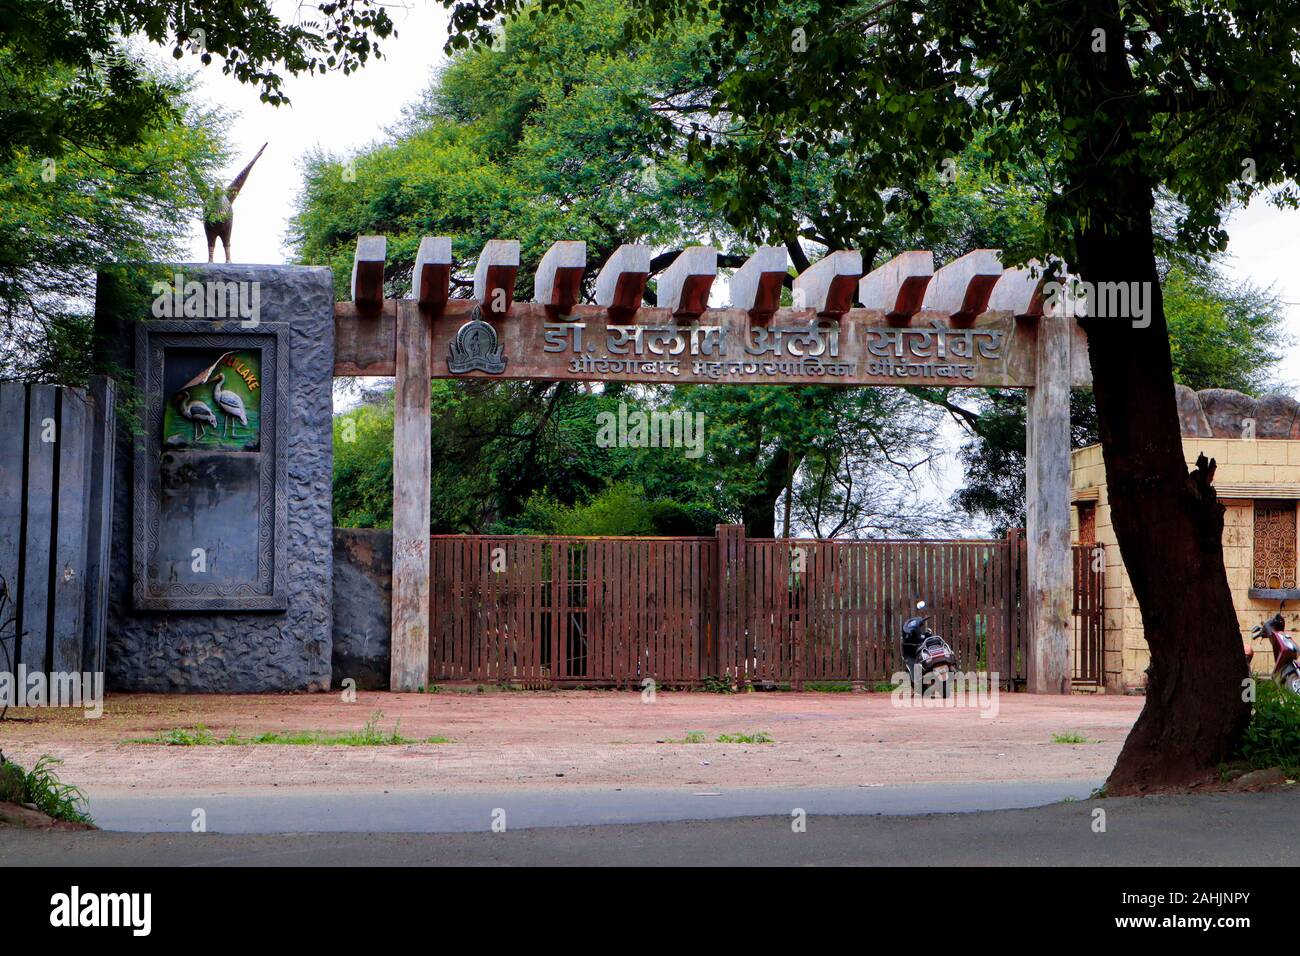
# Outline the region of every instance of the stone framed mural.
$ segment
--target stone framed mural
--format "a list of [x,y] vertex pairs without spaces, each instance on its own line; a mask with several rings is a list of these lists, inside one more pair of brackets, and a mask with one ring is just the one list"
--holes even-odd
[[162,449],[195,448],[258,451],[260,430],[261,350],[257,348],[219,352],[215,349],[179,349],[167,356],[163,385],[164,402],[162,432]]
[[136,327],[136,380],[140,388],[141,422],[135,438],[133,506],[133,602],[141,610],[283,610],[286,606],[283,562],[276,559],[286,539],[285,469],[288,408],[288,325],[267,321],[250,330],[237,322],[158,321]]

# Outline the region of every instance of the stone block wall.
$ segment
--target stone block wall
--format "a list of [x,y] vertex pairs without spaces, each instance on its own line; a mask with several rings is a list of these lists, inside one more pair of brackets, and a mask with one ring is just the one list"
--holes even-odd
[[[1300,493],[1300,441],[1283,439],[1183,438],[1183,448],[1189,471],[1200,453],[1217,460],[1215,483],[1226,511],[1223,541],[1225,564],[1243,641],[1249,641],[1251,628],[1278,611],[1281,603],[1250,598],[1253,570],[1254,530],[1254,497],[1232,497],[1247,493],[1246,485],[1268,486],[1273,494],[1287,494],[1292,486]],[[1072,452],[1072,494],[1077,502],[1096,490],[1096,541],[1106,547],[1104,681],[1108,692],[1145,686],[1149,654],[1143,631],[1140,611],[1120,555],[1111,519],[1100,445],[1094,445]],[[1265,673],[1272,669],[1272,654],[1265,640],[1254,643],[1254,670]],[[1290,626],[1300,624],[1300,606],[1283,609]],[[1078,508],[1072,509],[1072,533],[1078,541]]]
[[260,284],[260,321],[289,324],[289,376],[276,387],[289,389],[291,413],[277,426],[287,431],[285,484],[286,540],[276,543],[275,560],[285,562],[285,610],[143,611],[133,603],[131,552],[133,520],[135,422],[126,414],[119,419],[114,481],[112,567],[110,572],[106,680],[109,690],[157,692],[249,692],[323,690],[330,686],[332,647],[332,476],[333,286],[329,268],[208,264],[107,271],[99,274],[96,299],[97,363],[119,377],[120,405],[129,408],[132,403],[135,325],[152,320],[150,282],[181,271],[187,280]]
[[387,530],[337,528],[333,529],[334,553],[333,632],[333,685],[338,688],[347,677],[355,680],[357,689],[380,690],[389,687],[392,560],[392,532]]

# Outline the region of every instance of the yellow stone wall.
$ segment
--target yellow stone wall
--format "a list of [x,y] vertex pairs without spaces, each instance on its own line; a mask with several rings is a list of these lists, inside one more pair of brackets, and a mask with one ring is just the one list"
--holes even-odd
[[[1139,609],[1119,553],[1111,521],[1100,445],[1093,445],[1072,452],[1072,494],[1075,501],[1087,500],[1091,490],[1096,489],[1096,539],[1106,549],[1104,681],[1108,692],[1145,686],[1149,654],[1143,633]],[[1183,438],[1184,455],[1190,469],[1200,452],[1217,461],[1215,484],[1221,488],[1242,482],[1300,486],[1300,441]],[[1279,610],[1279,601],[1253,600],[1247,595],[1252,582],[1254,498],[1229,498],[1220,492],[1225,509],[1224,560],[1243,638],[1247,641],[1253,627]],[[1272,668],[1272,653],[1266,642],[1255,642],[1254,671],[1267,674]],[[1293,604],[1283,611],[1290,627],[1300,623],[1300,605]],[[1078,508],[1072,508],[1072,539],[1078,538]]]

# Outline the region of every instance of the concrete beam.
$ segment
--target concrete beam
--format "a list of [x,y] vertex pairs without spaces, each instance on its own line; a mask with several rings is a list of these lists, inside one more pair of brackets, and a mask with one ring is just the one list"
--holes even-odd
[[1070,655],[1072,629],[1073,571],[1070,529],[1070,318],[1047,314],[1036,323],[1036,385],[1028,390],[1026,481],[1030,644],[1028,689],[1033,693],[1069,694],[1072,675]]
[[708,308],[709,293],[717,273],[717,250],[708,246],[692,246],[684,249],[670,265],[661,273],[657,285],[657,307],[670,309],[674,317],[694,320]]
[[1042,317],[1044,310],[1043,288],[1047,277],[1047,268],[1034,258],[1021,268],[1007,268],[994,286],[987,303],[988,310],[1011,311],[1018,319],[1035,320]]
[[513,303],[515,281],[520,262],[520,245],[518,240],[489,240],[485,245],[476,264],[474,283],[474,298],[480,302],[484,317],[502,317],[508,314]]
[[812,308],[819,317],[838,319],[852,308],[855,289],[863,274],[862,256],[860,252],[849,250],[842,250],[830,253],[795,278],[793,285],[793,300],[796,308]]
[[384,271],[386,256],[386,238],[382,236],[363,236],[358,238],[354,256],[354,262],[351,279],[351,296],[359,311],[367,314],[376,313],[381,309],[384,296]]
[[430,422],[432,358],[430,348],[430,323],[413,300],[397,301],[396,348],[396,379],[394,397],[393,517],[390,674],[391,691],[413,691],[428,683],[430,602],[431,426]]
[[858,286],[858,298],[865,308],[882,310],[892,324],[905,324],[920,310],[927,288],[934,274],[933,252],[927,251],[909,251],[896,256],[861,279]]
[[551,318],[567,318],[580,298],[582,281],[586,268],[586,243],[582,241],[560,241],[553,244],[544,255],[536,273],[534,287],[534,301],[542,304]]
[[452,241],[450,237],[426,237],[421,239],[414,266],[411,298],[415,300],[423,314],[434,316],[442,312],[449,298],[450,280],[452,265]]
[[787,275],[788,254],[784,247],[760,246],[732,276],[730,282],[730,307],[748,312],[752,324],[763,324],[769,321],[780,306],[782,289]]
[[634,317],[642,305],[645,287],[648,280],[651,258],[648,246],[633,244],[622,244],[609,258],[598,274],[595,287],[595,300],[597,305],[607,308],[610,319],[619,322],[627,321]]
[[931,309],[949,314],[952,324],[968,324],[978,315],[987,310],[989,298],[994,287],[1003,274],[1004,270],[997,251],[984,249],[971,252],[936,270],[928,286],[922,304],[922,309]]

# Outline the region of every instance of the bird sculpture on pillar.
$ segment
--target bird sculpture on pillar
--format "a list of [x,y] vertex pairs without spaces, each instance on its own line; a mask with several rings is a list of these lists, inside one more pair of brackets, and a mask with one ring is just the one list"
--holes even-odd
[[207,242],[209,263],[213,262],[216,242],[219,237],[222,243],[226,262],[231,262],[231,235],[233,220],[233,203],[243,186],[251,170],[266,148],[265,142],[253,158],[224,190],[217,188],[210,188],[199,182],[199,188],[204,197],[203,221]]

